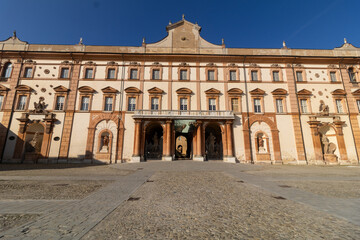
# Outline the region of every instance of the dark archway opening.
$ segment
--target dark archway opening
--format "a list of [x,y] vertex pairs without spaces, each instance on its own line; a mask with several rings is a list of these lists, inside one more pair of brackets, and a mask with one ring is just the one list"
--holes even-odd
[[210,124],[206,126],[205,131],[205,151],[206,159],[209,160],[222,160],[223,158],[223,153],[222,136],[220,126],[216,124]]
[[163,147],[163,129],[161,125],[159,124],[152,124],[146,128],[145,138],[144,155],[145,160],[160,160],[162,159]]

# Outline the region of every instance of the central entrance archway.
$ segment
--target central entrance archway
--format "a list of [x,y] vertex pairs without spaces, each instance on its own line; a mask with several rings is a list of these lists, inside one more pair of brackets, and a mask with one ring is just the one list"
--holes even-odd
[[193,135],[195,128],[195,121],[193,120],[175,120],[174,122],[175,134],[175,159],[178,160],[188,160],[192,159],[193,155]]
[[158,123],[153,123],[146,127],[145,137],[144,156],[145,160],[160,160],[162,159],[163,147],[163,130],[162,126]]
[[207,160],[222,160],[223,158],[223,152],[222,135],[221,130],[219,125],[214,123],[211,123],[206,126],[205,131],[205,152]]

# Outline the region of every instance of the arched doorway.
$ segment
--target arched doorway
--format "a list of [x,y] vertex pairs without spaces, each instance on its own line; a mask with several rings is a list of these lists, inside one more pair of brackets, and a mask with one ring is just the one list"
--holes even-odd
[[223,152],[222,135],[220,125],[213,123],[206,125],[205,132],[205,152],[207,160],[222,160],[223,158]]
[[163,130],[162,126],[158,123],[154,123],[146,127],[145,136],[144,152],[144,156],[145,160],[160,160],[162,159],[163,147]]
[[32,123],[27,129],[25,139],[25,147],[24,151],[25,157],[24,161],[32,161],[36,162],[38,159],[42,157],[41,152],[42,154],[42,145],[44,134],[44,127],[42,124],[38,123]]

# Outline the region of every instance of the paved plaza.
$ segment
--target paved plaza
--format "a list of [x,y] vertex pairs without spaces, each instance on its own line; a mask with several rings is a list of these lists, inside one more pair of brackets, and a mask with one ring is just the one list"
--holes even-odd
[[360,239],[360,166],[286,166],[233,164],[215,161],[205,162],[182,161],[168,162],[153,161],[144,163],[101,165],[0,165],[0,239]]

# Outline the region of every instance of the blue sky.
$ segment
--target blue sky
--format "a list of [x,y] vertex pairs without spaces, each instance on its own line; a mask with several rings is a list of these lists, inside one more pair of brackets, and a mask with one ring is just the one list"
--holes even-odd
[[352,44],[360,47],[360,33],[358,25],[360,21],[360,1],[334,0],[284,0],[264,1],[256,0],[250,1],[240,0],[236,1],[188,0],[175,1],[145,0],[119,1],[97,0],[0,0],[0,41],[8,38],[15,29],[19,38],[34,44],[77,44],[81,36],[85,45],[140,46],[144,36],[147,43],[156,42],[167,35],[165,28],[169,21],[173,23],[179,21],[183,13],[188,21],[196,22],[202,27],[201,36],[212,43],[220,44],[223,37],[227,47],[250,48],[281,48],[283,39],[289,48],[331,49],[342,45],[344,37]]

